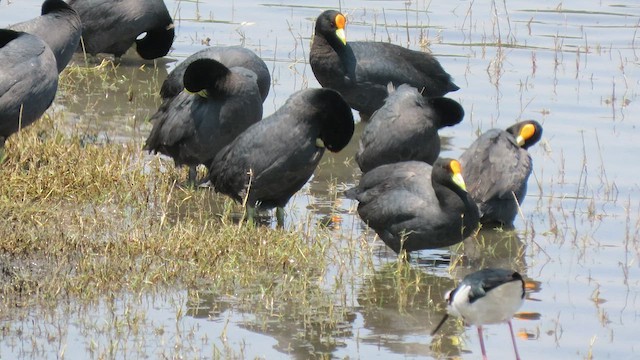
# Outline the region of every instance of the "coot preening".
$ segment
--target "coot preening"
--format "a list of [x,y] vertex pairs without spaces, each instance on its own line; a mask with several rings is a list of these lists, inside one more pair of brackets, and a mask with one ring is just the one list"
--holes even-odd
[[478,205],[482,224],[499,225],[511,227],[527,191],[527,182],[532,170],[532,161],[527,149],[540,140],[542,133],[542,126],[534,120],[527,120],[515,124],[505,130],[497,129],[488,130],[472,143],[470,147],[461,155],[460,160],[463,170],[463,175],[467,182],[468,192]]
[[525,295],[525,282],[520,274],[512,270],[493,268],[487,268],[467,275],[456,288],[448,292],[446,296],[448,313],[443,318],[432,333],[432,337],[447,319],[449,314],[461,317],[467,325],[473,325],[477,326],[483,360],[487,358],[483,337],[483,324],[508,323],[516,359],[520,359],[517,348],[511,320],[516,311],[522,306]]
[[19,23],[10,26],[9,29],[26,32],[38,36],[47,44],[56,57],[58,73],[62,71],[70,61],[78,46],[82,31],[82,25],[79,15],[66,3],[62,0],[44,0],[41,10],[41,16]]
[[209,47],[201,50],[191,55],[173,69],[163,83],[160,92],[160,94],[163,100],[173,97],[183,90],[184,86],[182,80],[184,72],[189,64],[197,59],[208,58],[216,60],[229,68],[236,67],[242,67],[252,71],[257,75],[257,82],[263,102],[268,95],[271,84],[269,69],[263,60],[251,50],[240,46],[220,46],[218,47]]
[[251,125],[262,118],[262,103],[255,73],[244,68],[236,67],[230,69],[215,60],[209,59],[199,59],[190,63],[185,71],[183,79],[186,90],[163,103],[151,119],[154,125],[144,147],[145,150],[162,153],[173,158],[176,166],[185,165],[190,166],[189,183],[196,183],[196,166],[202,164],[209,166],[210,162],[220,150]]
[[246,196],[247,218],[252,223],[256,206],[266,210],[275,207],[278,226],[283,227],[284,207],[292,196],[303,187],[312,175],[326,148],[330,151],[337,152],[343,149],[351,139],[354,129],[353,115],[349,106],[336,91],[328,89],[305,89],[292,94],[282,107],[268,117],[250,127],[217,155],[210,169],[210,179],[216,191],[227,195],[239,202],[243,202]]
[[397,253],[404,249],[408,252],[449,246],[461,242],[477,229],[479,216],[477,207],[466,191],[459,162],[452,159],[438,158],[433,165],[418,161],[411,161],[382,165],[364,174],[357,186],[346,191],[346,198],[358,200],[358,213],[363,221],[377,233],[384,243]]
[[45,42],[35,35],[6,29],[0,29],[0,148],[2,148],[6,139],[12,134],[31,124],[41,117],[53,101],[57,90],[58,76],[56,58]]
[[356,155],[356,160],[361,170],[366,172],[380,165],[397,162],[413,160],[423,161],[432,165],[440,153],[440,138],[438,134],[439,129],[446,126],[452,126],[460,122],[464,115],[464,111],[459,103],[451,99],[441,97],[425,98],[412,86],[403,83],[395,90],[391,90],[382,107],[373,114],[365,128],[360,140],[359,149]]
[[[94,56],[99,53],[113,54],[117,58],[121,57],[131,46],[135,41],[137,53],[144,59],[150,60],[164,56],[170,51],[174,38],[174,24],[163,0],[70,0],[69,4],[78,12],[82,22],[82,43],[78,49]],[[145,34],[142,38],[138,39],[141,34]]]
[[315,24],[315,32],[310,51],[310,64],[315,77],[322,86],[337,90],[353,108],[359,111],[364,117],[368,117],[376,110],[382,106],[387,94],[387,86],[390,82],[396,87],[405,83],[417,88],[425,97],[439,97],[451,91],[455,91],[460,88],[452,82],[451,77],[431,54],[412,50],[393,44],[382,42],[347,42],[344,33],[347,18],[336,10],[326,10],[318,17]]

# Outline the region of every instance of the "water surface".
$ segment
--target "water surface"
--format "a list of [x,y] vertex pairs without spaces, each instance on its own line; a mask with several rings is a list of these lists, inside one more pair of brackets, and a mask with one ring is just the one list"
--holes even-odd
[[[348,14],[348,39],[386,41],[434,53],[462,90],[448,95],[462,104],[467,114],[463,122],[440,133],[448,139],[441,155],[456,157],[482,132],[493,127],[505,128],[520,119],[534,118],[544,125],[543,140],[530,150],[535,166],[515,233],[483,231],[484,246],[471,242],[463,248],[422,251],[400,281],[392,269],[395,257],[354,214],[355,204],[334,194],[354,183],[359,175],[354,165],[355,141],[340,154],[328,154],[312,180],[288,207],[287,226],[294,228],[306,219],[316,222],[337,214],[343,219],[332,231],[336,244],[335,255],[347,258],[347,279],[332,278],[343,270],[330,271],[321,287],[338,314],[338,327],[330,331],[311,328],[293,311],[268,312],[253,304],[238,304],[234,298],[208,290],[163,290],[140,297],[125,295],[88,305],[64,304],[46,316],[35,310],[4,320],[0,358],[211,358],[228,356],[242,358],[480,358],[476,330],[449,321],[442,331],[443,338],[428,335],[442,313],[435,313],[428,301],[443,302],[443,294],[467,273],[483,266],[513,267],[538,284],[521,310],[540,315],[531,320],[513,320],[522,359],[602,358],[633,359],[638,357],[638,232],[639,211],[637,154],[638,114],[640,4],[632,0],[588,2],[571,0],[555,3],[520,1],[356,1],[329,2]],[[262,55],[272,72],[273,84],[263,112],[271,114],[296,90],[318,86],[307,62],[314,19],[328,4],[316,1],[267,2],[240,0],[228,2],[208,1],[165,1],[177,23],[177,37],[172,52],[162,61],[144,63],[130,53],[111,74],[118,81],[84,80],[57,95],[55,110],[64,112],[70,131],[79,131],[91,137],[113,141],[144,141],[151,127],[146,121],[160,104],[155,95],[166,74],[181,60],[207,45],[243,45]],[[0,2],[0,25],[26,20],[39,12],[39,0]],[[488,326],[486,346],[491,358],[513,358],[506,325]],[[142,325],[137,333],[124,334],[105,325],[135,315]],[[361,255],[346,254],[353,242],[372,243],[374,251]],[[413,293],[398,293],[394,282],[415,280]],[[362,275],[360,271],[363,262],[373,261],[375,271]],[[451,257],[461,263],[451,274],[448,270]],[[319,317],[328,310],[318,306]],[[356,138],[364,125],[358,124]]]

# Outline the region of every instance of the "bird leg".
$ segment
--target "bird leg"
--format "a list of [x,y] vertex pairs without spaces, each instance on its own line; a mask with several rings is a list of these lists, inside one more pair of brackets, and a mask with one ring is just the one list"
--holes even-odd
[[488,360],[486,353],[485,347],[483,339],[483,330],[481,325],[478,325],[477,327],[479,338],[481,349],[483,360]]
[[197,169],[196,166],[189,166],[188,181],[188,185],[191,186],[195,186],[196,184],[197,173]]
[[511,320],[510,320],[506,323],[508,323],[511,335],[514,351],[515,352],[516,360],[520,360],[519,354],[517,348],[514,334]]
[[276,207],[276,213],[277,227],[280,228],[284,228],[284,215],[285,217],[284,208],[282,207]]

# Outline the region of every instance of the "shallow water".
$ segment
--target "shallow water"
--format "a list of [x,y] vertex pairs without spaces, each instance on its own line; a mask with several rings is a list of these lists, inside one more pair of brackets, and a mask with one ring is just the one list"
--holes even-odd
[[[468,242],[462,255],[455,248],[420,252],[405,279],[417,279],[414,294],[392,292],[397,276],[389,266],[395,259],[352,212],[356,204],[336,196],[329,180],[342,190],[358,179],[352,159],[356,141],[341,153],[327,156],[311,181],[288,207],[287,226],[293,227],[309,218],[316,222],[338,213],[343,220],[335,226],[336,254],[346,258],[350,269],[358,269],[364,261],[374,261],[375,271],[362,278],[335,279],[330,272],[323,287],[345,297],[332,300],[341,321],[329,336],[320,337],[292,312],[273,315],[253,304],[238,304],[233,298],[206,291],[171,290],[136,298],[127,295],[88,305],[64,304],[46,316],[35,310],[3,324],[0,358],[117,358],[164,357],[209,358],[231,353],[240,358],[325,357],[348,358],[480,358],[475,328],[462,328],[450,321],[442,330],[443,339],[428,335],[442,313],[433,313],[427,301],[442,302],[443,293],[467,272],[489,265],[515,268],[539,285],[520,310],[538,315],[529,320],[513,320],[522,359],[599,358],[632,359],[639,357],[635,336],[640,330],[638,319],[638,230],[639,211],[637,155],[639,67],[640,7],[636,0],[587,2],[573,0],[554,3],[470,1],[357,1],[332,2],[348,14],[347,39],[389,41],[419,50],[424,40],[462,90],[448,95],[462,104],[467,114],[463,123],[440,132],[448,139],[441,155],[456,157],[482,132],[492,127],[505,128],[519,119],[533,118],[544,124],[543,140],[531,149],[534,165],[522,217],[515,220],[516,234],[483,231],[485,247]],[[113,73],[118,86],[105,88],[101,79],[87,79],[56,98],[55,111],[65,111],[69,129],[100,139],[144,141],[151,125],[144,122],[158,107],[158,98],[151,95],[176,63],[205,45],[245,45],[262,56],[272,71],[273,85],[265,106],[265,115],[274,111],[296,90],[317,85],[307,61],[314,19],[326,5],[318,1],[264,2],[244,0],[227,2],[165,1],[176,19],[177,35],[173,50],[164,61],[142,65],[135,55],[128,55]],[[26,20],[39,12],[40,1],[0,2],[0,25]],[[513,358],[506,325],[488,326],[486,344],[490,358]],[[133,317],[142,323],[138,332],[127,334],[105,326],[115,319]],[[362,241],[376,244],[369,260],[347,253],[349,242]],[[462,264],[451,275],[447,270],[449,258],[459,258]]]

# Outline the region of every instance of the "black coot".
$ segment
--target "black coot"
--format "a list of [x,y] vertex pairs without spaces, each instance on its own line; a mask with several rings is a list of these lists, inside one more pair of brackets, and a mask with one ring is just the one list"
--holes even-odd
[[[164,56],[169,52],[174,40],[174,24],[163,0],[70,0],[69,4],[79,13],[82,23],[82,38],[83,44],[79,47],[79,51],[85,50],[87,54],[95,55],[99,53],[113,54],[117,58],[121,57],[131,46],[135,41],[138,54],[144,59],[150,60]],[[141,34],[145,34],[142,38],[138,39]]]
[[41,16],[35,18],[30,20],[12,25],[9,29],[26,32],[40,37],[49,47],[56,57],[58,72],[62,71],[70,61],[78,46],[82,31],[82,25],[79,15],[66,3],[62,0],[45,0],[41,9]]
[[440,138],[437,130],[446,126],[452,126],[460,122],[464,115],[464,111],[460,104],[451,99],[439,97],[431,98],[424,98],[415,88],[403,83],[394,91],[390,88],[390,93],[382,107],[375,112],[366,126],[360,140],[359,149],[356,155],[356,160],[361,170],[366,172],[380,165],[404,161],[414,160],[423,161],[432,165],[440,154]]
[[240,67],[228,68],[213,59],[200,59],[191,63],[185,71],[183,79],[186,90],[163,103],[151,119],[154,125],[143,149],[165,154],[173,158],[177,166],[186,165],[190,166],[189,181],[194,184],[196,175],[196,166],[202,164],[209,166],[210,162],[220,150],[251,125],[262,118],[262,100],[258,88],[256,75],[251,71]]
[[310,51],[310,64],[317,80],[324,87],[338,90],[352,108],[361,112],[363,117],[367,117],[382,106],[387,94],[387,86],[390,82],[396,87],[405,83],[417,88],[425,97],[439,97],[451,91],[455,91],[460,88],[452,82],[450,76],[431,54],[412,50],[389,43],[379,42],[347,42],[344,33],[346,19],[344,15],[334,10],[327,10],[318,17],[315,24],[315,32]]
[[57,63],[54,55],[45,42],[38,37],[27,33],[4,29],[0,29],[0,149],[4,144],[5,140],[12,134],[31,124],[41,117],[53,101],[57,90],[58,78]]
[[351,139],[354,129],[353,115],[349,106],[336,91],[328,89],[307,89],[294,93],[276,112],[250,127],[217,155],[210,169],[210,179],[217,192],[223,193],[241,203],[246,196],[247,214],[248,221],[252,221],[256,205],[263,209],[277,208],[276,213],[278,227],[283,225],[284,207],[292,196],[303,187],[312,175],[326,148],[330,151],[337,152],[343,149]]
[[433,165],[418,161],[411,161],[382,165],[364,174],[357,186],[344,192],[347,197],[358,201],[358,213],[363,221],[368,224],[389,247],[399,254],[403,249],[408,252],[424,249],[445,247],[461,242],[475,231],[478,227],[479,214],[476,205],[466,192],[459,162],[452,159],[438,158]]
[[527,182],[532,170],[532,161],[527,149],[540,140],[542,133],[542,126],[534,120],[530,120],[517,123],[505,130],[492,129],[485,132],[459,157],[463,168],[463,175],[467,181],[469,193],[478,205],[482,224],[501,225],[511,227],[519,208],[526,194],[527,188]]
[[201,50],[191,55],[173,69],[163,83],[160,92],[161,97],[165,99],[173,97],[183,90],[184,86],[182,81],[184,72],[189,64],[198,59],[207,58],[214,59],[229,68],[236,67],[242,67],[252,71],[257,75],[257,81],[261,96],[264,101],[268,95],[271,84],[269,69],[263,60],[251,50],[240,46],[231,46],[225,47],[222,46],[218,47],[209,47]]

